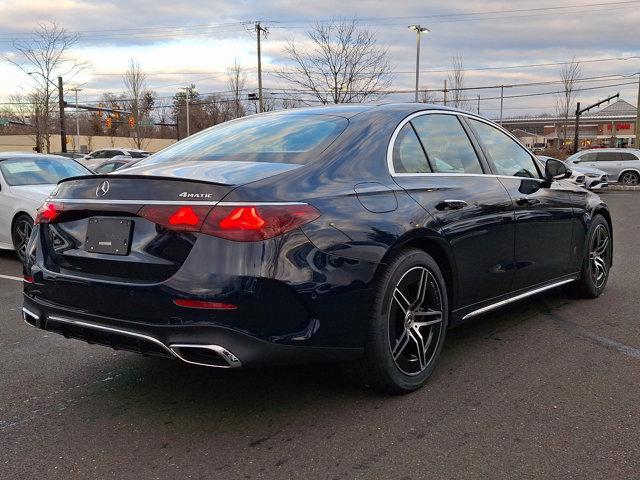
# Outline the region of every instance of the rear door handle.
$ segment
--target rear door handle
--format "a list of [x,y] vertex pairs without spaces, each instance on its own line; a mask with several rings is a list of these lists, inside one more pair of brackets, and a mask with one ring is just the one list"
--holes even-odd
[[437,210],[456,210],[461,209],[469,205],[465,200],[449,199],[445,199],[436,205]]
[[517,199],[516,200],[516,204],[520,206],[528,205],[532,205],[539,204],[541,200],[534,198],[522,197]]

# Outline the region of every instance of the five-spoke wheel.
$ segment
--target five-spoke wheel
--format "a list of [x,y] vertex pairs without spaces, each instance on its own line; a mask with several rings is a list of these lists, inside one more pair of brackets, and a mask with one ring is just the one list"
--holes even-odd
[[640,183],[640,175],[637,173],[632,171],[628,171],[623,173],[620,177],[620,182],[624,184],[632,185],[636,185]]
[[365,374],[371,385],[392,393],[407,393],[423,385],[435,369],[446,334],[448,322],[448,296],[445,282],[437,262],[423,250],[409,248],[398,252],[389,260],[379,277],[366,346],[364,364]]
[[596,298],[602,293],[606,285],[608,279],[611,266],[612,254],[612,241],[610,225],[602,215],[596,214],[592,220],[587,239],[587,247],[581,270],[581,276],[577,281],[570,285],[572,290],[584,297],[591,298]]

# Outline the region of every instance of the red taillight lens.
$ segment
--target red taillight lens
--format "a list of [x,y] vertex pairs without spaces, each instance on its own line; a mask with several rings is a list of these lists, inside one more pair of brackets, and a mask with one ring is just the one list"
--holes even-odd
[[203,309],[226,310],[233,310],[237,309],[237,306],[232,304],[219,302],[202,301],[198,300],[186,299],[175,299],[174,303],[179,306],[189,308]]
[[35,224],[50,223],[54,221],[59,215],[63,211],[62,205],[50,202],[46,202],[37,210],[36,215]]
[[35,277],[31,276],[24,275],[23,277],[23,281],[26,283],[33,284],[34,282],[34,278]]
[[298,204],[288,205],[245,206],[218,206],[213,208],[206,219],[202,227],[202,232],[209,235],[236,241],[259,241],[275,237],[297,228],[318,218],[321,214],[313,207],[306,204]]
[[188,231],[200,231],[204,220],[211,209],[211,206],[180,206],[156,205],[147,205],[138,212],[138,215],[155,223],[173,230]]

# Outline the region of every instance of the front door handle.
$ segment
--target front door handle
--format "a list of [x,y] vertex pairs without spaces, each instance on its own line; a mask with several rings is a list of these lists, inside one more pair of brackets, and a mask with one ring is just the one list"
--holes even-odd
[[535,198],[522,197],[517,199],[516,200],[516,204],[520,206],[522,206],[529,205],[527,206],[535,205],[540,203],[540,200]]
[[451,199],[445,199],[436,205],[437,210],[458,210],[468,206],[467,202],[463,200]]

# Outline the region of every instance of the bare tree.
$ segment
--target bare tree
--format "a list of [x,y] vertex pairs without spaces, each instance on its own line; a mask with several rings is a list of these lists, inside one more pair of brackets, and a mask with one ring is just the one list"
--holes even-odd
[[452,69],[448,76],[448,80],[449,86],[448,90],[451,94],[448,100],[450,106],[462,109],[466,108],[468,101],[464,92],[465,84],[465,72],[462,55],[458,53],[452,57]]
[[432,91],[426,90],[420,90],[419,93],[419,102],[422,103],[426,103],[433,104],[442,103],[442,101],[437,99],[436,95]]
[[387,49],[378,45],[374,33],[360,26],[356,20],[343,20],[338,22],[334,21],[324,24],[318,23],[311,25],[308,38],[311,44],[310,48],[303,50],[294,40],[290,40],[284,48],[284,52],[293,64],[289,69],[280,69],[275,73],[278,77],[298,88],[301,94],[305,94],[323,103],[340,103],[363,102],[372,97],[384,94],[384,89],[390,85],[392,78]]
[[146,76],[141,67],[139,62],[130,57],[126,72],[122,76],[125,87],[125,91],[124,95],[126,99],[125,105],[127,110],[131,111],[134,122],[134,126],[131,132],[133,137],[135,147],[139,149],[144,149],[149,142],[148,137],[152,127],[142,125],[142,121],[148,120],[150,112],[153,106],[155,98],[153,93],[148,90],[146,80]]
[[53,80],[58,76],[62,76],[64,80],[69,81],[79,72],[88,67],[86,63],[78,62],[67,55],[71,48],[75,46],[79,38],[78,34],[71,34],[54,22],[40,23],[29,39],[25,40],[16,40],[12,42],[13,49],[18,53],[14,56],[6,56],[6,60],[24,72],[31,75],[37,86],[36,91],[37,96],[43,100],[42,109],[43,124],[45,129],[44,138],[47,152],[50,152],[51,145],[49,131],[53,123],[52,112],[55,108],[53,98],[57,85]]
[[561,91],[555,99],[555,107],[557,115],[563,120],[558,133],[560,148],[564,145],[567,138],[567,130],[569,121],[569,117],[573,110],[576,97],[576,88],[582,73],[582,68],[580,62],[574,57],[569,63],[563,66],[560,73],[561,77],[562,87]]
[[245,110],[242,101],[242,93],[244,89],[247,77],[247,73],[238,62],[236,58],[234,62],[233,66],[228,67],[226,73],[228,84],[232,97],[233,110],[234,118],[238,118],[245,115]]

